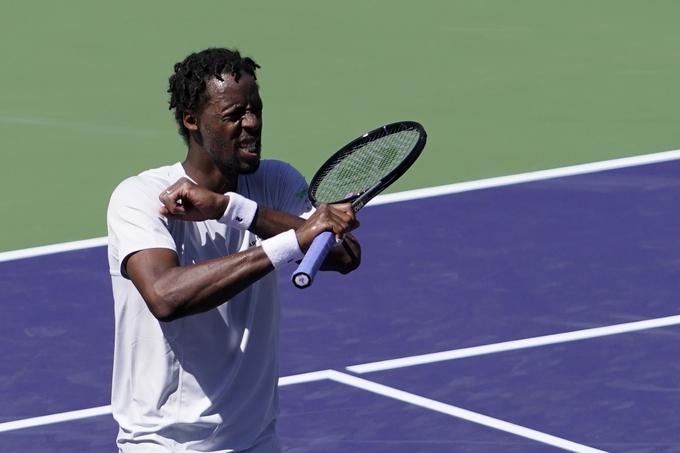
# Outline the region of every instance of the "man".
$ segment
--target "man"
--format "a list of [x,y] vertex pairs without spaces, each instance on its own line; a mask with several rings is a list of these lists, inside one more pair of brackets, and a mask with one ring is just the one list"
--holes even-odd
[[360,246],[349,231],[358,226],[350,205],[311,207],[306,197],[306,181],[292,166],[279,161],[261,160],[262,103],[256,81],[256,62],[228,49],[206,49],[176,64],[170,80],[170,104],[188,149],[185,161],[145,172],[121,182],[112,195],[108,210],[109,260],[115,304],[116,329],[112,397],[113,414],[119,425],[118,446],[120,452],[280,452],[276,434],[279,310],[275,268],[300,259],[318,233],[332,230],[343,243],[334,248],[321,269],[347,273],[360,265]]

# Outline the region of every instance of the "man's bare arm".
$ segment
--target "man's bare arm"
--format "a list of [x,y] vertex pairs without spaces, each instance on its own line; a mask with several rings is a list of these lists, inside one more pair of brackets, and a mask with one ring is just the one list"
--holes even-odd
[[[198,221],[220,218],[225,211],[229,200],[228,196],[212,192],[200,186],[185,178],[181,178],[159,196],[164,205],[161,209],[161,215],[189,221]],[[259,207],[255,219],[248,229],[263,239],[274,236],[289,229],[296,230],[305,223],[304,219],[290,214],[262,207]],[[347,234],[342,245],[333,248],[320,268],[325,271],[335,271],[345,274],[354,270],[361,264],[361,246],[354,236]],[[325,205],[319,206],[314,215],[320,215],[322,219],[333,216],[333,213],[344,212],[351,214],[352,222],[350,229],[358,228],[359,224],[356,220],[349,204],[333,205],[333,209]],[[312,235],[311,239],[321,232],[318,228],[310,231]],[[303,251],[307,251],[305,243],[302,239],[300,245]]]
[[[292,228],[296,230],[304,224],[305,220],[299,217],[286,213],[266,208],[259,208],[254,221],[249,230],[262,238],[268,238]],[[361,248],[359,243],[353,235],[345,233],[343,243],[333,248],[321,267],[321,270],[328,271],[334,271],[346,274],[356,269],[360,265],[361,257]],[[316,211],[322,211],[329,208],[323,204]],[[359,226],[358,221],[352,227],[353,229]],[[315,230],[314,237],[322,231]],[[349,204],[342,209],[351,209]],[[306,251],[305,247],[302,251]]]
[[[128,257],[126,264],[127,272],[155,317],[163,321],[170,321],[184,316],[209,310],[225,302],[273,270],[273,265],[262,247],[255,247],[238,253],[188,266],[180,266],[175,252],[167,249],[148,249],[140,251]],[[332,231],[338,236],[345,236],[348,247],[338,247],[326,266],[327,270],[335,270],[345,273],[357,267],[360,259],[360,249],[357,241],[347,233],[358,225],[350,205],[320,206],[308,220],[271,210],[264,210],[255,218],[250,230],[262,237],[270,237],[293,228],[301,251],[306,251],[316,235],[323,231]],[[185,189],[182,195],[182,204],[177,203],[172,191],[165,192],[160,197],[164,204],[161,213],[170,217],[196,221],[219,217],[224,210],[224,196],[197,187]]]
[[184,316],[209,310],[220,305],[273,270],[272,264],[260,246],[238,253],[188,266],[180,266],[175,251],[167,249],[145,249],[130,256],[127,261],[126,268],[128,274],[144,299],[151,313],[160,321],[170,321]]

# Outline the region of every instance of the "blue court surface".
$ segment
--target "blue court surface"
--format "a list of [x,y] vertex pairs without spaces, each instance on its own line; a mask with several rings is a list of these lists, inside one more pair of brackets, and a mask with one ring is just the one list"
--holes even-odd
[[[288,273],[282,273],[281,393],[280,435],[285,452],[409,452],[680,451],[680,160],[669,160],[481,188],[375,205],[360,212],[364,259],[361,269],[352,275],[321,274],[312,288],[302,291],[291,287]],[[114,452],[116,428],[108,410],[112,361],[113,309],[104,246],[0,261],[2,314],[0,321],[0,452]]]

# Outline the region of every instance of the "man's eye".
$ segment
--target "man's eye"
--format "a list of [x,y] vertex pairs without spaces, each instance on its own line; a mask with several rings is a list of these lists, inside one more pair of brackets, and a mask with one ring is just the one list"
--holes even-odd
[[242,114],[241,112],[233,112],[223,116],[223,120],[228,121],[233,121],[231,122],[237,121],[241,118]]

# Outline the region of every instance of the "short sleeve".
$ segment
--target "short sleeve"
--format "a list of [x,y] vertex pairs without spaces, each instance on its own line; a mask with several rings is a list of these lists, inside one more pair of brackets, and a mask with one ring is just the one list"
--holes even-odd
[[304,177],[299,171],[289,164],[281,161],[273,161],[273,168],[276,180],[276,188],[277,186],[275,209],[299,216],[306,217],[313,211],[313,207],[308,197],[308,184]]
[[143,184],[137,176],[124,181],[113,191],[108,208],[107,215],[110,272],[114,275],[120,273],[123,277],[128,278],[124,265],[127,257],[138,251],[153,248],[165,248],[177,251],[175,242],[167,226],[167,220],[159,214],[160,202],[157,197],[151,193],[153,189]]

